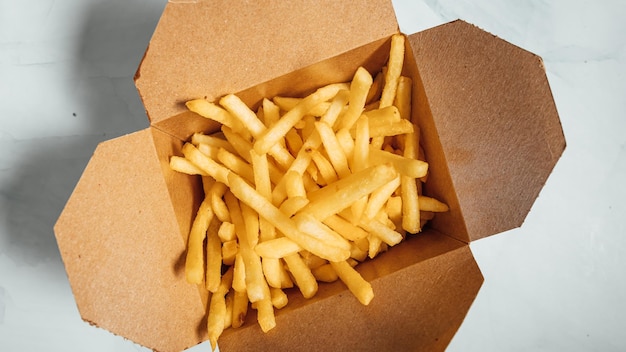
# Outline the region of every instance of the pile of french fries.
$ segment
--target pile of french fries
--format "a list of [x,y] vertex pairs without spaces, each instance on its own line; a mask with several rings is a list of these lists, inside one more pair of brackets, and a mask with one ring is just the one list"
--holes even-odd
[[280,309],[288,303],[284,289],[296,286],[305,298],[315,296],[319,282],[333,282],[339,278],[362,304],[368,305],[374,296],[372,287],[354,268],[358,263],[370,258],[401,242],[407,233],[418,233],[435,212],[448,211],[446,204],[421,194],[421,184],[427,179],[428,168],[419,145],[419,130],[411,121],[411,79],[401,75],[404,61],[404,35],[393,35],[387,66],[374,78],[362,67],[358,68],[351,82],[326,85],[304,98],[276,97],[264,100],[256,113],[234,95],[226,95],[216,104],[200,98],[187,102],[187,109],[221,124],[221,131],[211,135],[196,133],[182,148],[183,156],[171,156],[170,167],[178,172],[202,176],[205,197],[200,206],[189,234],[185,273],[188,283],[204,284],[211,295],[208,310],[208,337],[214,349],[224,328],[241,326],[250,307],[257,310],[257,320],[264,333],[275,327],[274,309]]

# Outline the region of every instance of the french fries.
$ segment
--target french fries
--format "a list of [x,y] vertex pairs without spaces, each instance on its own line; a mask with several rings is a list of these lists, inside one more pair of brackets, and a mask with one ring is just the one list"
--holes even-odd
[[448,211],[448,206],[439,200],[421,194],[421,183],[426,181],[428,169],[419,145],[419,128],[411,122],[411,79],[402,75],[404,56],[404,36],[395,34],[391,40],[391,49],[388,67],[374,77],[364,67],[358,67],[351,82],[329,84],[302,98],[278,97],[263,100],[256,113],[236,95],[228,94],[215,103],[200,99],[186,102],[190,110],[221,124],[221,133],[211,135],[196,133],[182,148],[182,156],[171,156],[170,166],[174,171],[202,177],[205,197],[198,210],[189,235],[185,272],[188,283],[203,284],[210,293],[207,322],[208,336],[213,348],[224,329],[243,325],[249,308],[256,309],[258,322],[264,333],[276,327],[275,311],[288,304],[289,295],[282,290],[295,286],[305,298],[314,297],[321,283],[341,280],[361,304],[368,305],[374,297],[374,290],[354,266],[368,258],[373,258],[400,242],[410,233],[419,233],[425,223],[438,212]]

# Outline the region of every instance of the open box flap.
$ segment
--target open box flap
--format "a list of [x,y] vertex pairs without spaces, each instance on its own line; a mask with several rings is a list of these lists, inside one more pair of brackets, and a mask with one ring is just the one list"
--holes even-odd
[[[174,214],[173,200],[167,188],[155,146],[155,141],[164,144],[164,138],[159,132],[149,128],[120,138],[101,143],[96,150],[55,226],[56,237],[81,316],[85,320],[141,344],[161,351],[180,350],[196,344],[205,338],[205,329],[199,329],[204,318],[206,301],[196,286],[187,284],[184,278],[185,237],[189,229],[181,230],[175,216],[191,216],[193,204],[187,200],[185,205]],[[178,197],[183,198],[186,192],[183,186]],[[163,145],[163,153],[169,148]]]
[[228,93],[238,92],[370,42],[385,38],[399,30],[391,1],[385,0],[346,2],[330,0],[312,1],[214,1],[200,0],[194,1],[168,2],[136,75],[136,84],[152,124],[185,111],[183,102],[204,96],[211,100]]
[[320,292],[308,302],[298,294],[291,295],[289,305],[275,312],[277,327],[264,334],[255,321],[256,317],[253,311],[249,311],[246,322],[241,328],[225,330],[218,343],[221,351],[308,351],[312,350],[337,351],[443,351],[461,324],[478,292],[483,278],[468,246],[461,242],[428,229],[420,235],[412,236],[401,246],[395,246],[372,261],[367,261],[359,265],[358,269],[366,280],[370,282],[376,295],[368,306],[361,305],[342,283],[320,284]]
[[[449,172],[457,199],[449,199],[453,207],[451,214],[460,210],[464,215],[466,231],[471,241],[520,226],[565,147],[565,141],[557,111],[550,90],[541,58],[462,21],[456,21],[409,36],[420,80],[416,84],[427,100],[426,116],[421,119],[422,132],[439,138],[435,143],[440,143],[445,160],[436,161],[442,165],[448,165]],[[444,228],[450,214],[444,213],[434,219],[433,228]]]

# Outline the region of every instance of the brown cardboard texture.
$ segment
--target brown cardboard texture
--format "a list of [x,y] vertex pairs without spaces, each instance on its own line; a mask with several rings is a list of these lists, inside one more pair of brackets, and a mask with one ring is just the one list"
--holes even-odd
[[[184,110],[183,101],[200,97],[214,99],[234,91],[248,104],[256,107],[264,96],[305,94],[326,83],[349,80],[359,65],[374,73],[382,68],[389,52],[390,36],[398,31],[391,2],[380,0],[360,4],[328,1],[296,5],[208,1],[168,3],[136,75],[136,83],[151,122],[150,128],[99,144],[54,228],[57,240],[82,319],[157,351],[180,351],[206,340],[206,291],[185,282],[184,263],[187,235],[201,199],[200,179],[171,171],[168,164],[170,155],[179,155],[183,143],[193,132],[216,130],[216,125]],[[375,296],[369,306],[362,306],[341,283],[321,284],[316,297],[307,301],[295,290],[289,291],[289,306],[275,312],[277,326],[266,334],[261,331],[251,310],[243,328],[226,330],[219,341],[220,351],[261,350],[307,350],[314,346],[319,350],[444,350],[457,330],[477,294],[483,279],[468,245],[470,241],[520,226],[565,146],[560,123],[540,58],[460,20],[408,36],[404,74],[413,78],[413,118],[421,127],[420,139],[430,165],[429,179],[423,191],[448,203],[451,211],[439,215],[424,231],[356,268],[372,284]]]

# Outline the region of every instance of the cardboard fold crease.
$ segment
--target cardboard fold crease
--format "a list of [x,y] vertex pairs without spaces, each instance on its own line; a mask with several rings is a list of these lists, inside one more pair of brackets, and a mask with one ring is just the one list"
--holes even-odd
[[[323,84],[349,80],[359,65],[374,73],[380,70],[387,59],[390,36],[398,31],[391,1],[376,0],[353,6],[348,2],[326,1],[300,4],[303,11],[291,11],[292,6],[275,1],[263,5],[241,1],[168,2],[134,79],[152,124],[149,128],[99,144],[55,226],[55,234],[82,319],[157,351],[180,351],[206,340],[206,291],[186,283],[183,272],[186,238],[202,195],[200,180],[169,170],[169,156],[179,155],[183,143],[193,132],[217,130],[217,125],[184,109],[183,101],[201,97],[212,99],[234,92],[253,107],[265,96],[302,95]],[[360,264],[357,269],[373,285],[375,297],[370,306],[362,306],[340,282],[320,285],[318,296],[305,301],[296,290],[289,291],[290,305],[276,312],[277,328],[264,335],[251,311],[243,328],[226,330],[218,343],[222,351],[257,350],[304,350],[316,345],[322,350],[444,350],[462,322],[483,281],[468,244],[472,241],[520,226],[566,145],[541,58],[460,20],[408,36],[404,73],[413,79],[413,119],[421,126],[420,140],[431,168],[424,192],[448,203],[451,211],[437,215],[428,228],[373,260]]]

